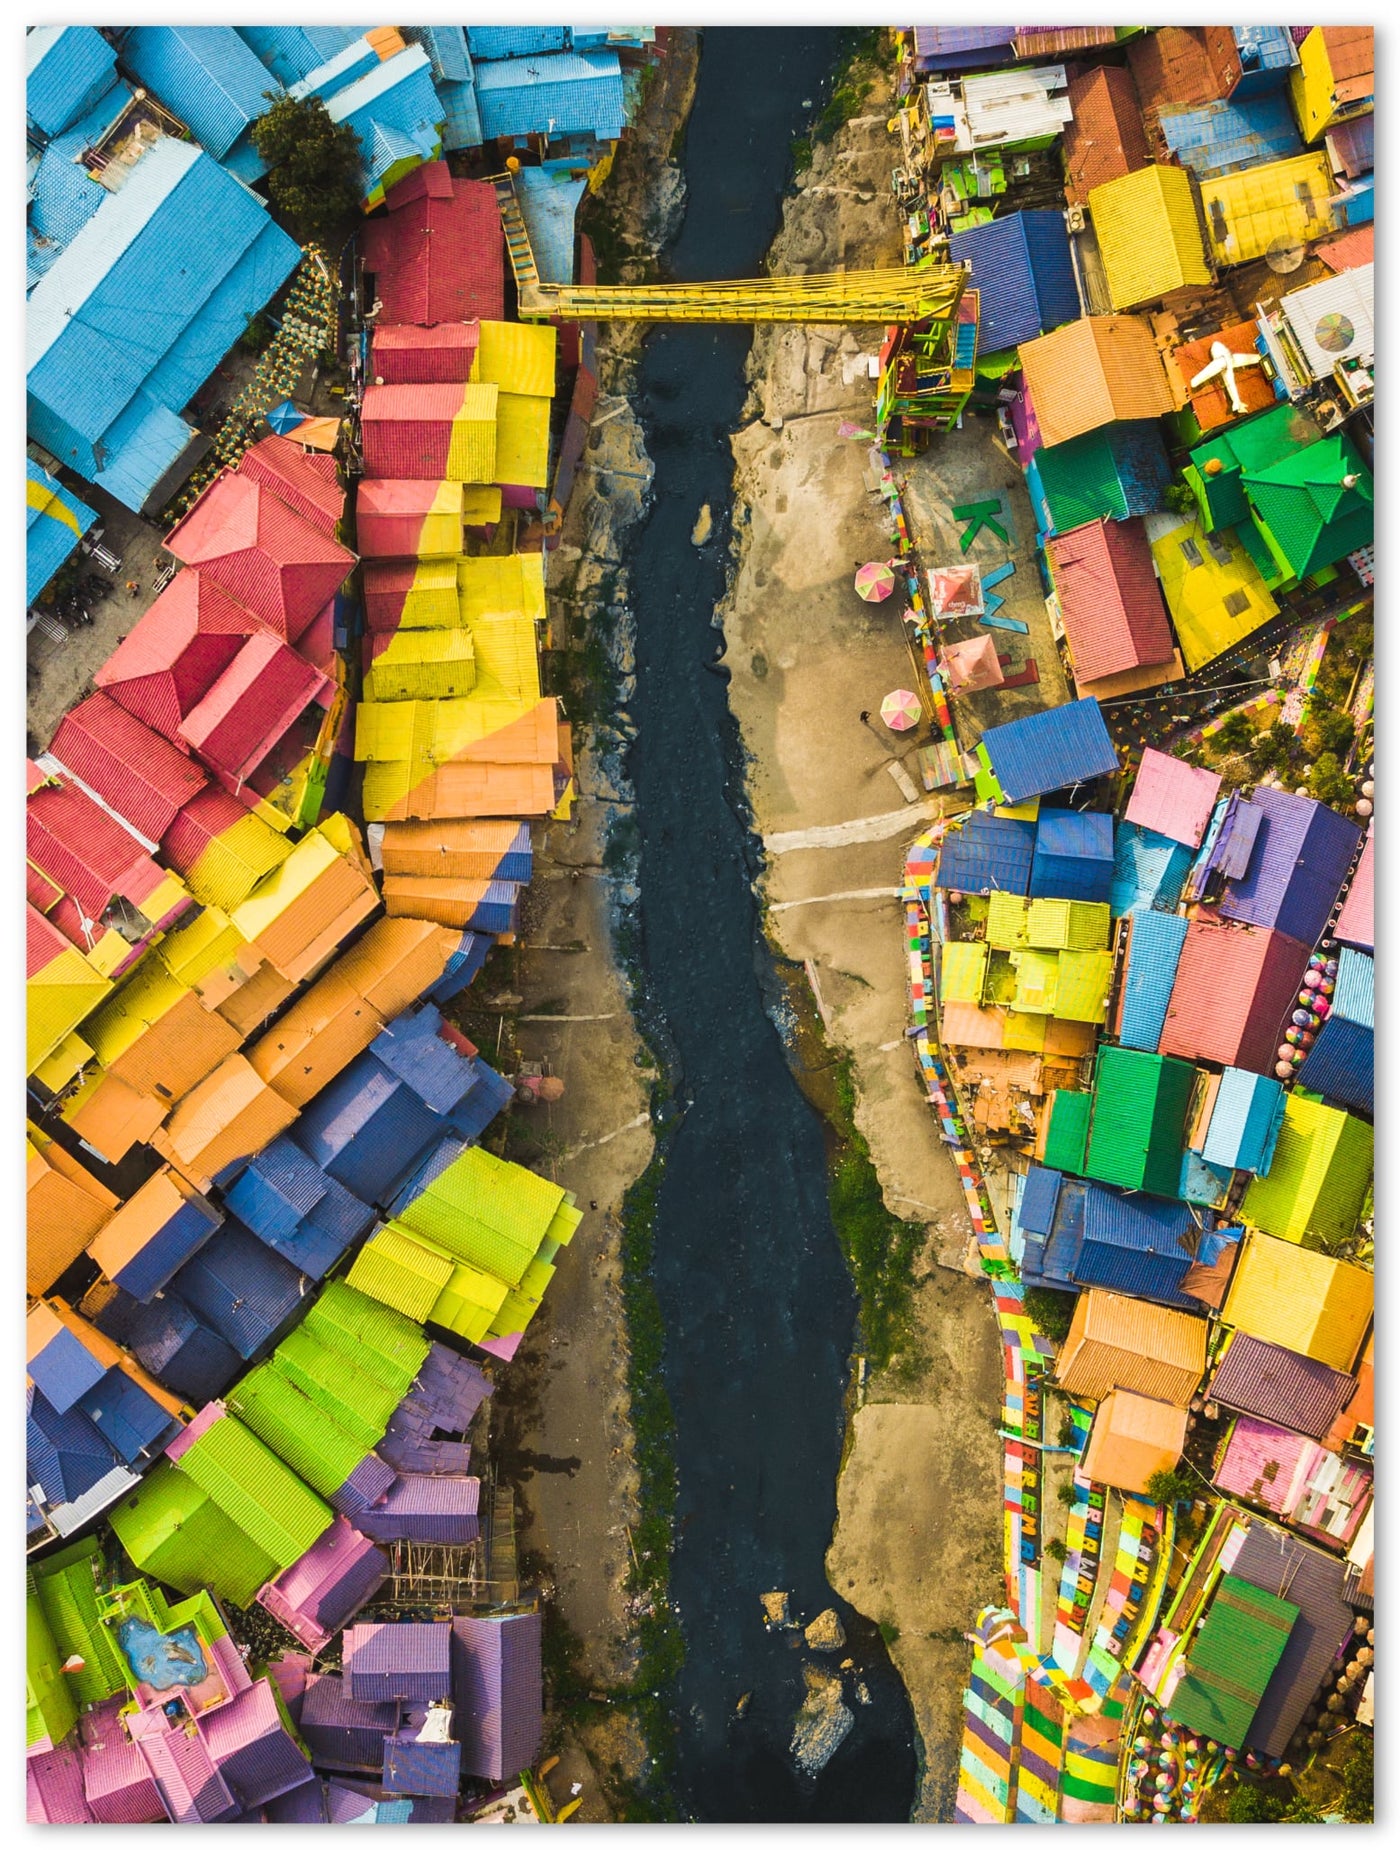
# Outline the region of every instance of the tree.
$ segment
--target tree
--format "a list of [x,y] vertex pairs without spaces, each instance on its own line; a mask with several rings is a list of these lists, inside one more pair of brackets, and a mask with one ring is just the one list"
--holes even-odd
[[1317,713],[1313,718],[1320,749],[1340,756],[1350,749],[1355,736],[1355,725],[1348,713],[1330,710]]
[[1198,510],[1197,500],[1191,488],[1185,482],[1173,482],[1164,491],[1163,500],[1166,507],[1172,511],[1188,516],[1195,515]]
[[1338,809],[1349,809],[1354,799],[1354,789],[1351,781],[1343,771],[1339,760],[1335,752],[1325,751],[1315,760],[1308,782],[1309,793],[1318,801]]
[[1191,1501],[1196,1494],[1197,1484],[1193,1475],[1183,1470],[1175,1468],[1153,1472],[1146,1483],[1147,1496],[1154,1502],[1169,1505]]
[[260,156],[269,164],[268,189],[272,206],[301,243],[317,242],[334,252],[359,214],[362,195],[360,176],[361,156],[359,139],[350,125],[334,123],[320,97],[300,99],[269,91],[270,109],[253,123],[252,138]]
[[1220,748],[1229,753],[1243,752],[1250,747],[1254,739],[1254,731],[1247,717],[1242,713],[1236,712],[1229,715],[1215,735],[1215,741]]
[[1367,1823],[1374,1822],[1374,1752],[1372,1736],[1359,1732],[1355,1737],[1352,1751],[1342,1770],[1342,1811],[1348,1822]]
[[1057,1342],[1062,1342],[1067,1338],[1073,1314],[1075,1298],[1069,1294],[1040,1287],[1030,1287],[1025,1291],[1024,1300],[1025,1309],[1038,1331]]

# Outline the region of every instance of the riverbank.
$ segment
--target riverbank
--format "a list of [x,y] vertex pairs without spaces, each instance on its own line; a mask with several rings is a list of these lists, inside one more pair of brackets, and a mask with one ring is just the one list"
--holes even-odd
[[[843,420],[867,428],[881,329],[759,328],[750,357],[748,419],[734,437],[736,566],[723,617],[731,704],[750,757],[749,795],[768,858],[762,881],[768,933],[780,953],[805,969],[829,1047],[851,1060],[855,1123],[866,1140],[888,1209],[918,1228],[908,1307],[888,1367],[867,1370],[847,1439],[828,1574],[835,1589],[880,1626],[909,1692],[923,1745],[923,1778],[914,1817],[931,1821],[951,1817],[967,1649],[962,1637],[978,1605],[1000,1596],[1001,1460],[997,1429],[1002,1364],[986,1286],[963,1269],[971,1234],[959,1183],[916,1076],[908,1041],[902,910],[897,898],[905,845],[939,811],[936,798],[909,802],[889,772],[899,741],[859,719],[913,672],[898,621],[886,607],[861,605],[850,588],[854,564],[889,553],[887,518],[867,474],[868,443],[838,436]],[[857,112],[827,139],[814,137],[769,258],[772,271],[894,266],[900,262],[898,224],[889,190],[891,83],[874,65],[843,86]]]

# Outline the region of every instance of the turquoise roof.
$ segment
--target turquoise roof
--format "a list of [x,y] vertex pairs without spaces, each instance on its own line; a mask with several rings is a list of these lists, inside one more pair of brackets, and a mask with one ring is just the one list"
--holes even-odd
[[1240,1169],[1263,1175],[1268,1172],[1283,1120],[1285,1093],[1277,1080],[1228,1066],[1222,1075],[1202,1152],[1207,1161],[1231,1169]]
[[115,81],[116,52],[91,25],[66,26],[42,25],[29,29],[25,42],[26,112],[29,123],[42,135],[57,136],[73,125]]
[[[137,27],[130,31],[122,47],[125,63],[148,90],[188,127],[207,152],[220,160],[246,136],[251,124],[269,108],[266,93],[278,89],[264,65],[231,26],[180,26]],[[257,162],[258,171],[246,177],[256,178],[266,171],[265,163]]]
[[620,59],[613,51],[591,51],[587,53],[561,52],[525,59],[514,58],[476,66],[476,88],[483,130],[486,139],[542,134],[554,139],[584,130],[601,140],[615,139],[626,125]]
[[94,512],[66,490],[32,459],[26,459],[28,493],[26,511],[26,598],[31,604],[70,555],[96,519]]
[[289,87],[332,58],[349,43],[363,35],[363,27],[313,26],[237,26],[235,31],[278,81]]

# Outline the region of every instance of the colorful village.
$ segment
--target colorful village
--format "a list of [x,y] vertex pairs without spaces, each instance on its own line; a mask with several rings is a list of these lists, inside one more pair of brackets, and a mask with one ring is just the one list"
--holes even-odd
[[[706,288],[608,288],[575,214],[601,188],[667,48],[667,28],[34,26],[27,34],[27,1786],[31,1822],[559,1822],[577,1808],[546,1750],[541,1599],[520,1571],[513,1485],[497,1472],[491,1407],[546,1293],[587,1292],[568,1249],[591,1204],[490,1147],[509,1115],[558,1100],[559,1077],[473,1041],[456,1020],[496,948],[515,945],[542,830],[577,799],[571,718],[548,678],[550,566],[595,413],[597,324],[616,318],[879,324],[868,427],[853,422],[890,535],[851,586],[900,640],[909,673],[871,715],[910,813],[902,889],[912,1073],[956,1170],[1002,1344],[1003,1598],[966,1618],[970,1656],[954,1817],[964,1823],[1341,1821],[1307,1806],[1308,1770],[1369,1764],[1373,1666],[1373,47],[1370,27],[906,27],[882,35],[899,94],[887,141],[903,268]],[[344,247],[308,236],[268,122],[351,130]],[[974,438],[1015,465],[1017,491],[942,493],[943,459]]]

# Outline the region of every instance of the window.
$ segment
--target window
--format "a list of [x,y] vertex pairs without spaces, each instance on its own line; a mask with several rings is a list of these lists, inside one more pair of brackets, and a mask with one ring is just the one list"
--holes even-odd
[[1205,536],[1205,544],[1212,557],[1220,564],[1229,564],[1232,556],[1230,546],[1221,534],[1213,533]]
[[1251,601],[1248,592],[1243,589],[1239,589],[1230,593],[1223,601],[1223,608],[1228,616],[1235,617],[1241,615],[1249,609]]
[[1200,566],[1203,562],[1201,551],[1193,539],[1187,539],[1180,542],[1180,550],[1188,565],[1192,567]]

